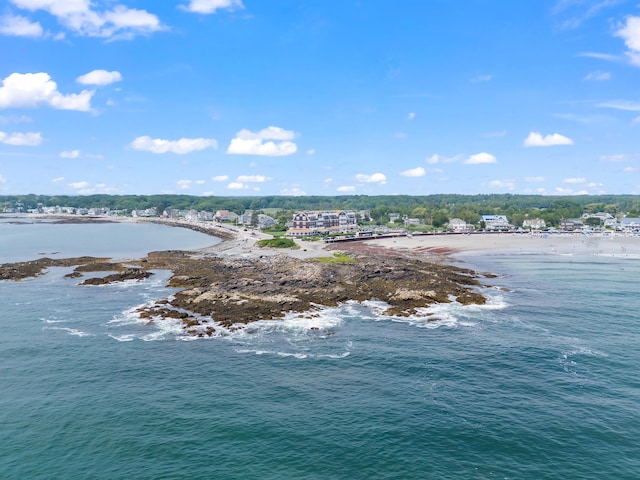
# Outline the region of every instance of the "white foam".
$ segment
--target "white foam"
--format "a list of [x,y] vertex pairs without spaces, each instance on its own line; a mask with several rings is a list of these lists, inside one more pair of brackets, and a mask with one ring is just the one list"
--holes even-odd
[[94,335],[92,334],[75,329],[71,328],[63,327],[44,327],[45,330],[58,330],[67,332],[69,335],[81,337],[92,336]]

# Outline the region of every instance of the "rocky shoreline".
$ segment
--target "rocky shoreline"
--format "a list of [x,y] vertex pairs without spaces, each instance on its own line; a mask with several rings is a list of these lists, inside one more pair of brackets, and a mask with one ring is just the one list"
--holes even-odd
[[[150,252],[146,258],[119,263],[106,258],[83,257],[64,259],[43,258],[32,261],[0,265],[0,279],[17,281],[43,274],[51,267],[75,267],[66,277],[84,279],[79,285],[87,286],[124,281],[141,280],[153,274],[153,270],[172,270],[168,286],[181,289],[168,298],[139,310],[140,318],[148,318],[150,322],[160,322],[167,319],[180,319],[186,334],[197,336],[213,336],[217,327],[234,329],[258,320],[271,320],[294,314],[304,317],[323,307],[333,307],[351,301],[377,300],[389,305],[384,314],[392,316],[405,316],[424,314],[424,309],[438,303],[484,304],[486,299],[481,292],[481,279],[489,276],[474,271],[442,263],[380,251],[353,252],[336,257],[310,258],[295,258],[284,253],[269,251],[263,255],[256,248],[250,257],[181,251]],[[90,273],[113,272],[106,276],[90,277]]]

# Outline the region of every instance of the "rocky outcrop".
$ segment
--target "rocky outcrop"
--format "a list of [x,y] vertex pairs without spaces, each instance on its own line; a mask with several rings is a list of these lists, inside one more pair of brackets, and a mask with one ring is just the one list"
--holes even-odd
[[357,301],[378,300],[388,304],[386,314],[396,316],[414,315],[422,309],[437,303],[447,303],[455,300],[463,304],[483,304],[487,301],[481,292],[480,273],[445,264],[383,253],[351,254],[355,262],[333,263],[297,259],[283,254],[250,258],[206,256],[180,251],[151,252],[146,258],[121,264],[102,259],[88,258],[57,260],[46,259],[0,266],[0,278],[16,280],[41,273],[43,269],[52,266],[78,265],[70,276],[82,276],[91,272],[115,271],[111,275],[83,280],[82,285],[98,285],[112,282],[147,278],[154,269],[172,270],[169,286],[182,289],[170,297],[140,311],[140,316],[156,322],[166,318],[180,319],[186,332],[196,335],[213,335],[216,324],[226,327],[255,321],[281,318],[288,313],[305,314],[319,307],[336,306],[351,300]]

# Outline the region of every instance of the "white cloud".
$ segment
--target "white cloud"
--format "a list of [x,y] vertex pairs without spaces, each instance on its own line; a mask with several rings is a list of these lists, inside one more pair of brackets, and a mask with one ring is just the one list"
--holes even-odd
[[595,52],[583,52],[577,55],[580,57],[593,58],[600,60],[608,61],[613,62],[617,62],[622,61],[620,57],[616,55],[606,54]]
[[8,133],[0,131],[0,142],[8,145],[17,146],[37,146],[41,144],[43,140],[40,132],[31,132],[23,133],[19,132],[13,133]]
[[74,189],[84,189],[90,186],[89,182],[83,181],[79,182],[74,182],[69,184],[70,187]]
[[357,174],[355,179],[359,182],[364,183],[373,183],[386,184],[387,179],[385,175],[381,173],[375,173],[370,175],[366,174]]
[[65,179],[65,177],[58,177],[51,180],[51,183],[59,183],[64,181]]
[[130,38],[142,34],[147,34],[164,29],[156,15],[150,13],[145,10],[131,9],[123,5],[117,4],[110,10],[100,12],[92,8],[94,3],[88,0],[10,0],[16,7],[33,12],[43,10],[55,17],[61,25],[79,35],[86,36],[117,39]]
[[95,92],[85,89],[81,93],[64,95],[58,91],[56,82],[52,81],[48,73],[25,73],[14,73],[3,79],[0,89],[0,108],[18,108],[22,107],[33,108],[43,105],[58,109],[67,110],[90,111],[90,101]]
[[212,180],[218,182],[223,182],[228,181],[229,177],[228,175],[220,175],[212,177]]
[[336,191],[342,193],[346,193],[355,191],[355,186],[340,186],[338,187],[337,187]]
[[40,37],[44,35],[43,27],[37,22],[32,22],[27,18],[22,16],[6,15],[0,18],[0,34],[10,36],[33,37]]
[[464,164],[470,165],[485,164],[492,164],[498,162],[495,156],[486,152],[482,152],[477,154],[472,155],[464,161]]
[[584,80],[591,81],[603,81],[610,80],[612,75],[608,72],[603,72],[598,70],[598,71],[591,72],[584,77]]
[[401,176],[410,177],[422,177],[426,175],[426,170],[422,167],[417,167],[415,168],[406,170],[400,173]]
[[65,151],[60,152],[59,156],[62,158],[71,159],[79,158],[80,154],[80,150],[75,149],[77,150]]
[[311,156],[314,155],[315,155],[316,151],[315,149],[311,149],[307,150],[307,155]]
[[262,183],[266,181],[271,180],[271,178],[263,175],[241,175],[237,177],[236,182],[245,183]]
[[294,132],[277,127],[271,126],[258,132],[254,132],[244,129],[238,132],[227,148],[227,154],[270,156],[285,156],[294,154],[297,150],[297,146],[292,140],[298,135]]
[[0,184],[3,184],[7,182],[6,178],[0,174]]
[[632,64],[640,66],[640,17],[636,16],[628,16],[626,19],[626,23],[615,32],[615,36],[623,38],[627,49],[626,55],[627,55]]
[[515,180],[510,179],[506,179],[504,180],[494,180],[488,183],[491,188],[494,188],[505,189],[511,191],[515,190],[516,184]]
[[16,123],[16,124],[23,123],[28,123],[33,122],[31,118],[25,115],[15,116],[4,116],[0,115],[0,124],[7,125],[5,124]]
[[573,145],[574,141],[565,136],[556,133],[544,136],[537,132],[530,132],[527,138],[523,141],[523,146],[528,147],[544,147],[560,145]]
[[611,162],[622,162],[630,160],[632,160],[638,157],[637,155],[619,154],[613,154],[611,155],[602,155],[598,158],[602,161]]
[[432,156],[427,158],[426,161],[429,164],[435,164],[444,163],[442,164],[452,163],[456,162],[462,159],[462,155],[458,155],[450,157],[446,157],[438,154],[433,154]]
[[567,178],[563,179],[563,183],[568,184],[582,184],[586,182],[586,178],[582,177],[575,177],[573,178]]
[[540,183],[545,181],[546,180],[545,177],[541,176],[537,176],[533,177],[525,177],[524,180],[525,182],[530,183]]
[[408,120],[413,120],[416,116],[417,115],[413,112],[410,112],[408,115]]
[[604,102],[597,105],[598,107],[609,108],[620,110],[629,111],[640,111],[640,102],[636,102],[623,100],[613,100],[611,101]]
[[624,172],[627,173],[632,173],[638,170],[638,168],[636,167],[625,167]]
[[232,182],[227,185],[227,188],[231,190],[239,190],[246,189],[249,187],[244,184],[240,182]]
[[217,149],[217,142],[215,139],[195,138],[182,138],[176,141],[160,139],[153,139],[148,136],[141,136],[133,140],[129,146],[135,150],[142,151],[148,151],[157,154],[162,154],[170,152],[177,154],[185,154],[210,148]]
[[179,189],[186,190],[190,189],[191,187],[192,181],[190,180],[186,180],[182,179],[184,180],[178,180],[176,183]]
[[298,186],[293,186],[290,188],[286,188],[280,191],[281,195],[292,196],[305,196],[307,195],[305,191],[303,190]]
[[190,0],[188,5],[180,6],[183,10],[195,13],[206,14],[214,14],[217,10],[221,10],[225,9],[228,10],[243,9],[244,7],[242,0]]
[[94,70],[86,74],[80,76],[75,80],[79,83],[83,85],[89,85],[104,86],[113,83],[118,82],[122,80],[122,75],[117,71],[111,71],[111,72],[101,69],[97,69],[99,70]]

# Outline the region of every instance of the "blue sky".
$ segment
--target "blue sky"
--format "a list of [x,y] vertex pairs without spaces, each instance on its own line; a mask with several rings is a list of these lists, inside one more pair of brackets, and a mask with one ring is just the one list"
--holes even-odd
[[633,0],[0,0],[0,194],[95,194],[290,195],[484,193],[564,195],[583,194],[640,194],[640,4]]

